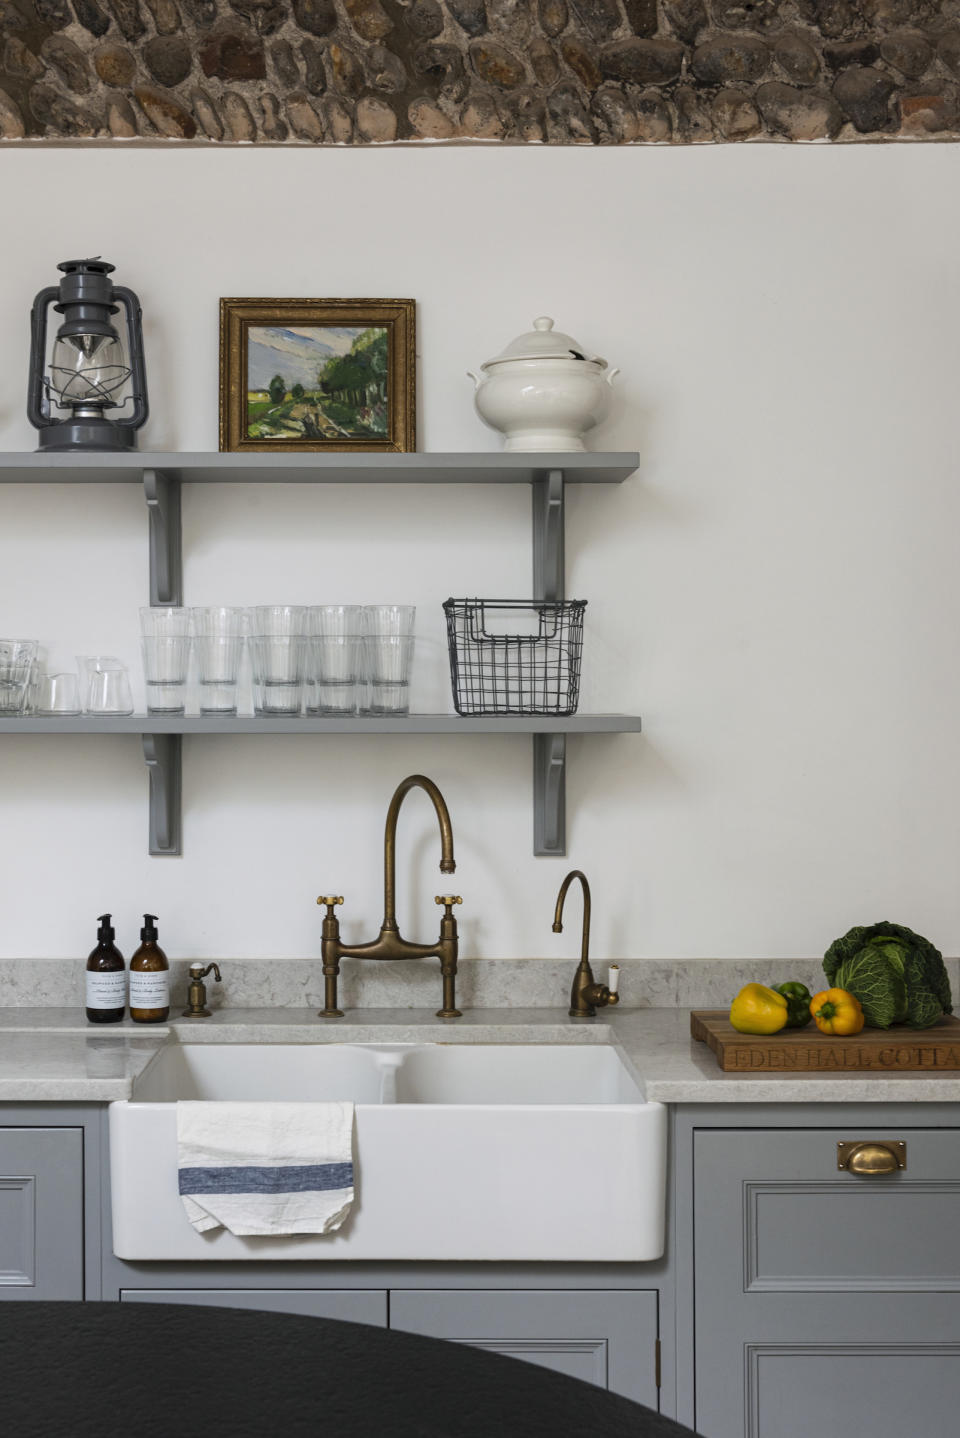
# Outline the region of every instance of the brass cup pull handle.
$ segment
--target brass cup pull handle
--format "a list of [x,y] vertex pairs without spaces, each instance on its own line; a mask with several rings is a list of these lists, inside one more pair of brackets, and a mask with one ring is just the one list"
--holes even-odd
[[460,896],[446,895],[439,895],[435,897],[435,904],[450,907],[454,905],[462,905],[463,901]]
[[837,1149],[838,1168],[859,1176],[875,1176],[893,1173],[906,1168],[906,1141],[854,1141],[850,1142],[838,1142]]

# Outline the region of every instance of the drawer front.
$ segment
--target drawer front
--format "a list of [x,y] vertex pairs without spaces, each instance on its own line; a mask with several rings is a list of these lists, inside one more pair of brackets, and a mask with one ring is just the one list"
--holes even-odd
[[533,1363],[600,1386],[656,1409],[658,1405],[656,1365],[657,1293],[653,1291],[597,1291],[391,1290],[390,1328],[461,1342]]
[[81,1128],[0,1128],[0,1300],[78,1300],[84,1298],[83,1243],[83,1134]]
[[[724,1244],[731,1278],[743,1292],[854,1291],[960,1291],[960,1253],[948,1240],[960,1208],[960,1132],[953,1130],[876,1130],[853,1132],[845,1128],[826,1130],[699,1131],[695,1137],[698,1242],[711,1245],[715,1262]],[[907,1169],[888,1174],[861,1176],[838,1169],[837,1142],[854,1140],[905,1141]]]
[[381,1327],[387,1326],[387,1295],[385,1290],[299,1290],[244,1288],[211,1289],[123,1289],[120,1294],[121,1302],[158,1303],[225,1307],[269,1311],[341,1320]]

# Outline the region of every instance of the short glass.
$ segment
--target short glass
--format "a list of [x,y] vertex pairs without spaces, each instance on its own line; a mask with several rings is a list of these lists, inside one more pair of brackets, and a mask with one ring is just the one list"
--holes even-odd
[[244,611],[238,607],[193,607],[190,612],[199,694],[199,711],[201,715],[232,715],[237,713],[237,684],[243,648]]
[[369,684],[369,714],[404,716],[409,713],[409,677],[414,641],[413,637],[380,634],[367,637],[364,641],[366,649],[366,668]]
[[40,642],[33,640],[0,639],[0,716],[11,717],[21,715],[26,709]]
[[141,647],[146,688],[146,711],[153,714],[181,715],[185,713],[191,641],[188,636],[168,635],[141,638]]
[[81,711],[80,690],[78,675],[72,672],[57,673],[40,675],[38,682],[35,713],[40,716],[62,716],[79,715]]
[[81,697],[84,713],[100,715],[128,715],[133,713],[133,701],[126,664],[111,656],[76,656],[81,680]]
[[301,713],[307,651],[307,639],[305,634],[306,608],[302,606],[268,605],[251,607],[245,612],[252,673],[254,714],[266,717],[295,717]]

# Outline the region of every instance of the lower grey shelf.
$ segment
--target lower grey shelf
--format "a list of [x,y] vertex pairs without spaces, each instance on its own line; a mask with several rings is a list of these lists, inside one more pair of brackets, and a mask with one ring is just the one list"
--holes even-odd
[[566,718],[551,716],[462,717],[455,715],[414,714],[404,717],[289,718],[170,716],[144,714],[127,716],[27,717],[0,720],[0,734],[140,734],[149,774],[149,853],[174,857],[182,853],[181,795],[183,735],[240,735],[525,734],[533,736],[534,854],[545,856],[566,854],[565,813],[566,735],[641,732],[640,716],[612,714],[579,714]]

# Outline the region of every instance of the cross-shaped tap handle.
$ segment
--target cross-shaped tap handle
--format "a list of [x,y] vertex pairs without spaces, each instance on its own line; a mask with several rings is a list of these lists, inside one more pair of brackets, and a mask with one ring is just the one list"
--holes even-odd
[[343,905],[344,901],[344,896],[319,896],[316,901],[317,905],[323,905],[327,906],[328,916],[332,917],[335,906]]
[[461,905],[463,901],[460,896],[447,895],[435,896],[435,902],[438,906],[443,904],[448,910],[454,905]]

